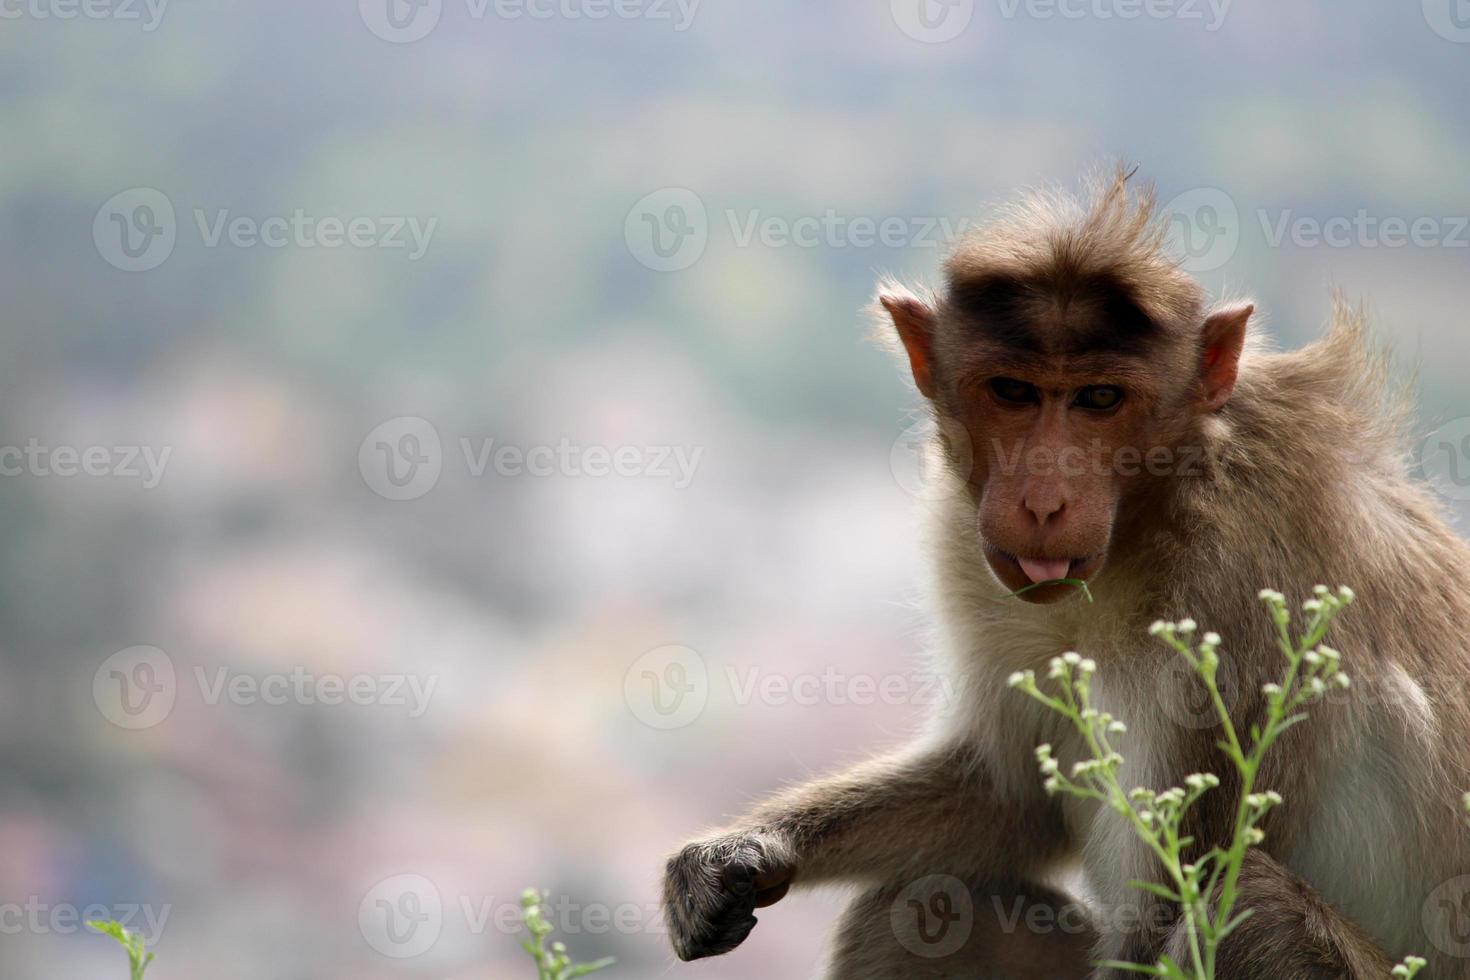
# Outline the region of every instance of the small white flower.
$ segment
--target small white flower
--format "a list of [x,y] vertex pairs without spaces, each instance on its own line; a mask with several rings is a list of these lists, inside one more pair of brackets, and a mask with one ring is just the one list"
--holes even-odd
[[1127,727],[1124,722],[1115,720],[1109,723],[1106,730],[1111,734],[1123,734],[1127,732]]
[[1154,621],[1149,630],[1150,635],[1156,637],[1160,636],[1167,632],[1170,628],[1170,624],[1162,620]]
[[1279,685],[1274,683],[1268,683],[1262,686],[1262,692],[1269,698],[1278,697],[1281,693],[1281,689]]
[[1333,683],[1342,690],[1346,690],[1350,688],[1351,683],[1349,675],[1340,672],[1333,675]]
[[1346,604],[1353,602],[1356,596],[1353,590],[1346,586],[1341,586],[1338,591],[1340,600]]
[[1318,584],[1313,589],[1313,593],[1320,598],[1326,598],[1330,593],[1329,588],[1324,585]]
[[1219,634],[1215,632],[1207,632],[1203,639],[1203,644],[1207,647],[1217,647],[1221,644],[1222,640]]
[[1022,686],[1026,680],[1026,676],[1024,672],[1013,672],[1009,677],[1007,681],[1008,687],[1013,688]]
[[1192,619],[1186,619],[1178,624],[1178,631],[1183,634],[1188,635],[1195,633],[1198,627],[1196,622]]
[[1080,664],[1082,658],[1077,652],[1065,652],[1062,657],[1063,661],[1070,666],[1076,666]]
[[1324,603],[1319,599],[1311,599],[1303,603],[1303,611],[1314,614],[1321,612]]
[[1079,670],[1085,674],[1091,674],[1095,672],[1097,668],[1095,661],[1091,659],[1082,659],[1079,665]]

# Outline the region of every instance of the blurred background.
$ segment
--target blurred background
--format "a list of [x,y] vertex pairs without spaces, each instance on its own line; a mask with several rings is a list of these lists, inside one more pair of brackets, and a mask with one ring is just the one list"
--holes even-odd
[[619,957],[606,977],[809,977],[841,896],[789,897],[730,958],[676,965],[656,913],[664,855],[771,789],[903,740],[944,687],[924,666],[915,526],[924,498],[912,390],[887,356],[865,340],[860,311],[879,272],[931,279],[948,240],[1020,186],[1063,182],[1118,159],[1138,164],[1171,208],[1177,257],[1215,293],[1253,294],[1280,343],[1297,346],[1323,328],[1334,286],[1363,299],[1422,385],[1424,468],[1457,516],[1470,513],[1470,334],[1465,313],[1470,262],[1470,7],[1462,0],[1270,3],[1265,0],[532,0],[2,0],[0,21],[0,732],[0,976],[120,978],[123,955],[77,920],[120,917],[156,945],[153,978],[507,978],[533,973],[517,945],[517,896],[530,884],[549,890],[549,916],[576,955]]

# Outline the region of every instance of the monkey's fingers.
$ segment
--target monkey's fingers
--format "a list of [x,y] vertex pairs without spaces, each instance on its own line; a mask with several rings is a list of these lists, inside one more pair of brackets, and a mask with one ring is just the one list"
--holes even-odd
[[784,898],[790,889],[790,882],[786,881],[772,887],[758,890],[754,898],[754,908],[763,908],[774,904]]

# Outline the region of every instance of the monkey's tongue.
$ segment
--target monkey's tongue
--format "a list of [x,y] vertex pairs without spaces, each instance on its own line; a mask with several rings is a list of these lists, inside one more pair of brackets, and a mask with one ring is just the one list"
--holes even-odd
[[1066,578],[1072,563],[1068,560],[1049,560],[1018,558],[1018,564],[1034,584]]

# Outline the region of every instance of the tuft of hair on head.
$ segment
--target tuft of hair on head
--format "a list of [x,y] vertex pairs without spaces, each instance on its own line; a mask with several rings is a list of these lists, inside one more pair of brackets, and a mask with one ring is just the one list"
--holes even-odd
[[1047,288],[1065,296],[1075,284],[1104,277],[1122,286],[1151,318],[1165,328],[1182,330],[1198,323],[1205,299],[1201,288],[1168,253],[1165,246],[1168,230],[1167,220],[1158,214],[1154,186],[1132,179],[1136,170],[1118,164],[1108,171],[1097,171],[1084,180],[1080,195],[1055,188],[1032,189],[999,209],[993,218],[958,241],[944,265],[950,286],[997,277],[1029,281],[1043,276]]

